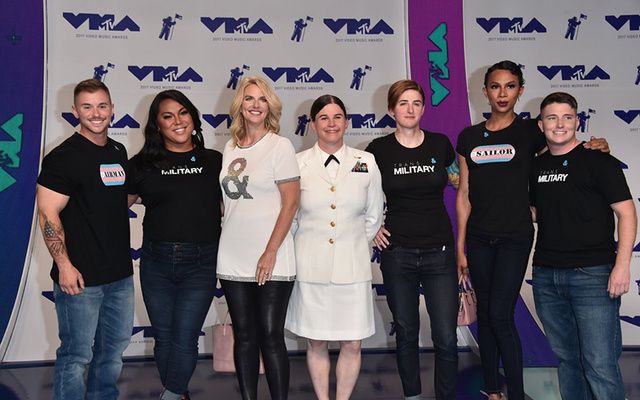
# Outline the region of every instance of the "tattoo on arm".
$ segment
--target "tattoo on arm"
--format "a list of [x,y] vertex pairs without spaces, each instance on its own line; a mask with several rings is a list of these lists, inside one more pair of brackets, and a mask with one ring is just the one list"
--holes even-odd
[[49,249],[49,251],[54,258],[62,254],[66,254],[66,248],[64,240],[64,231],[62,226],[57,226],[52,222],[46,219],[44,223],[43,230],[43,234],[47,248]]

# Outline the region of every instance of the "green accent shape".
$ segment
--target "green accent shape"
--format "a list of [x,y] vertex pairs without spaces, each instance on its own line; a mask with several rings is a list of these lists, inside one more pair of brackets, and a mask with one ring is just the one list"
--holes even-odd
[[430,77],[430,84],[432,93],[431,100],[432,106],[436,106],[440,104],[448,95],[451,92],[437,80],[433,77]]
[[16,183],[16,180],[4,170],[5,169],[0,168],[0,192],[4,191],[6,189]]
[[429,40],[441,51],[428,51],[428,59],[431,64],[433,70],[437,70],[441,71],[437,78],[445,79],[449,79],[449,70],[447,65],[448,61],[448,44],[445,38],[447,31],[447,27],[445,23],[442,23],[428,36]]
[[24,117],[24,113],[17,113],[0,126],[13,140],[12,141],[8,140],[0,142],[0,193],[17,182],[9,173],[1,167],[16,168],[20,167],[20,158],[18,155],[21,149],[22,141],[22,131],[21,127],[23,123]]
[[18,155],[21,149],[22,139],[22,131],[21,127],[24,117],[23,113],[17,113],[12,117],[0,126],[14,141],[4,141],[0,142],[0,151],[4,152],[11,160],[11,163],[4,165],[11,168],[18,168],[20,165],[20,159]]
[[440,83],[438,79],[448,80],[450,76],[449,69],[447,65],[448,61],[448,44],[445,37],[447,32],[447,27],[446,23],[442,23],[431,32],[428,38],[440,51],[428,51],[428,59],[431,65],[431,70],[429,75],[430,87],[432,93],[431,98],[431,102],[432,106],[437,106],[448,96],[450,92],[445,86]]

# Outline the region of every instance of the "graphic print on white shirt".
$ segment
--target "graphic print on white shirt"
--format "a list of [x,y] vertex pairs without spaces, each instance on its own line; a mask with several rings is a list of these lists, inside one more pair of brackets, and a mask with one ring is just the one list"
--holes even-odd
[[[240,180],[240,174],[246,169],[247,163],[246,158],[235,158],[229,165],[227,175],[223,178],[221,183],[226,195],[230,198],[235,200],[240,198],[241,196],[246,199],[254,199],[247,191],[247,187],[249,182],[249,176],[245,175]],[[230,182],[236,187],[234,192],[230,186]]]

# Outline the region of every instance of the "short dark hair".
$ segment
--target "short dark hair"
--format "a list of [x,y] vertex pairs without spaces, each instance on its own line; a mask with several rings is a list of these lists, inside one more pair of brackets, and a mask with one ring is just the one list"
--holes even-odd
[[519,64],[509,60],[503,60],[492,65],[486,72],[484,78],[484,86],[486,87],[488,83],[490,74],[497,70],[506,70],[510,72],[517,77],[520,86],[524,86],[525,82],[522,70]]
[[96,79],[87,79],[80,82],[75,86],[74,91],[74,103],[75,103],[77,96],[82,92],[94,93],[98,91],[103,90],[108,96],[111,103],[111,99],[110,92],[108,88],[103,82]]
[[550,104],[554,103],[567,104],[573,109],[577,111],[578,106],[577,101],[573,96],[565,92],[555,92],[546,96],[542,101],[540,105],[540,111],[542,112],[543,109]]
[[195,148],[199,150],[204,149],[204,139],[202,133],[202,125],[198,110],[194,104],[181,92],[177,90],[171,89],[158,93],[153,100],[149,108],[148,116],[144,131],[144,143],[142,148],[138,154],[141,165],[144,169],[150,168],[151,166],[158,167],[162,166],[167,156],[163,135],[159,132],[159,128],[157,122],[160,104],[166,100],[174,100],[186,109],[189,113],[193,121],[195,134],[190,137]]
[[418,91],[424,104],[425,99],[425,95],[423,90],[421,86],[416,81],[412,80],[399,80],[391,85],[388,91],[387,102],[388,100],[388,110],[390,110],[396,106],[399,99],[402,94],[406,91],[410,90],[414,90]]
[[328,94],[326,94],[317,98],[313,103],[310,110],[310,117],[313,122],[317,115],[326,105],[331,104],[335,104],[339,106],[342,110],[346,118],[347,114],[346,108],[344,104],[341,99],[336,96]]

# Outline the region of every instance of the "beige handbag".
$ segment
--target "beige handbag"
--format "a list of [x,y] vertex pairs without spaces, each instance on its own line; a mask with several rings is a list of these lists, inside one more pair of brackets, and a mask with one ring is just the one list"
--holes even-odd
[[468,326],[477,320],[477,304],[474,290],[472,288],[468,277],[461,276],[459,280],[459,308],[457,322],[457,326]]

